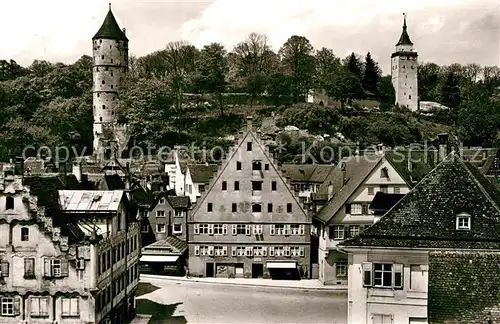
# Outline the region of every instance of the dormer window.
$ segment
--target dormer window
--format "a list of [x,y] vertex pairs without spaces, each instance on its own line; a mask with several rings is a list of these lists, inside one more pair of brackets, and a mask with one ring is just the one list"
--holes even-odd
[[456,229],[459,230],[470,230],[471,228],[471,217],[469,214],[465,213],[460,213],[462,214],[457,215],[456,222]]
[[385,167],[381,169],[381,172],[380,177],[383,178],[389,178],[388,168],[386,167]]
[[14,198],[9,196],[7,197],[6,198],[6,210],[10,210],[14,209]]

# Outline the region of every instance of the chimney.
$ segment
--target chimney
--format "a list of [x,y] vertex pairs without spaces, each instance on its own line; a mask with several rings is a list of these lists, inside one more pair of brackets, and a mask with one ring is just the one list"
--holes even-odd
[[442,134],[438,134],[439,146],[439,161],[443,161],[446,157],[448,154],[448,142],[449,134],[447,133],[440,133]]
[[24,161],[23,157],[16,157],[15,159],[14,170],[14,174],[17,175],[24,176]]
[[342,179],[342,187],[346,184],[347,180],[346,169],[345,163],[342,163],[341,167]]
[[384,149],[383,144],[378,144],[377,146],[377,150],[378,154],[383,154]]
[[247,116],[247,130],[251,130],[252,128],[252,123],[253,117],[251,116]]
[[126,34],[126,28],[123,28],[122,31],[125,36]]
[[81,181],[82,174],[81,167],[81,161],[80,161],[76,159],[73,161],[72,172],[72,173],[76,178],[80,183]]

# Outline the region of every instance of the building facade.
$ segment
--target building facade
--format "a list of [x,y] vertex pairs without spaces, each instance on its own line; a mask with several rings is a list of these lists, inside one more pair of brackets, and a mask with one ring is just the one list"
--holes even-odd
[[406,16],[404,18],[403,30],[400,38],[396,46],[396,51],[391,56],[391,70],[392,82],[395,92],[395,104],[400,107],[404,107],[412,111],[418,110],[418,79],[417,72],[418,66],[417,61],[418,55],[414,48],[413,44],[410,39],[407,31]]
[[92,39],[93,45],[93,113],[94,118],[93,131],[94,140],[93,145],[94,154],[99,155],[104,154],[104,148],[107,145],[103,141],[112,139],[117,141],[121,149],[126,144],[125,133],[125,125],[118,125],[118,120],[117,107],[118,103],[117,96],[122,80],[128,69],[128,39],[125,34],[125,29],[120,29],[112,12],[111,5],[108,12],[101,27]]
[[189,271],[192,276],[219,277],[310,278],[310,234],[311,218],[301,205],[300,201],[287,181],[282,174],[276,162],[271,156],[267,147],[262,144],[258,135],[252,128],[252,120],[249,116],[246,130],[236,145],[232,148],[205,192],[197,202],[188,220]]
[[218,166],[213,164],[188,164],[186,167],[184,181],[185,182],[184,186],[185,192],[184,194],[190,198],[191,203],[195,203],[202,193],[204,193],[211,179],[218,168]]

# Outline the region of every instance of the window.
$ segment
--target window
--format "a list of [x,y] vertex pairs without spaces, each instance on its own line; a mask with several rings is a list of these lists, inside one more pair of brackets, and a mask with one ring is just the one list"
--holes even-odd
[[167,200],[163,197],[161,198],[160,199],[159,204],[161,205],[165,205],[166,201]]
[[256,204],[252,204],[252,212],[254,213],[258,213],[262,212],[262,208],[261,204],[255,203]]
[[222,183],[222,191],[226,191],[227,189],[227,183],[228,182],[224,181]]
[[103,86],[105,84],[105,80],[101,80],[103,81],[101,82]]
[[394,187],[394,194],[400,194],[400,188],[398,187]]
[[374,187],[368,187],[368,195],[374,195]]
[[343,240],[344,238],[344,226],[342,225],[335,225],[330,227],[330,233],[329,235],[330,239],[337,240]]
[[102,109],[106,109],[106,106],[104,105],[102,105]]
[[21,241],[29,241],[29,228],[25,227],[22,227],[21,230]]
[[305,226],[302,224],[294,224],[290,225],[290,231],[291,235],[304,235],[305,230]]
[[291,203],[287,203],[287,213],[292,213],[292,204]]
[[246,235],[246,229],[247,225],[237,224],[236,227],[236,234]]
[[141,233],[148,233],[149,231],[149,225],[147,224],[143,225],[141,225]]
[[459,230],[470,230],[471,228],[471,216],[465,213],[462,213],[458,215],[456,219],[456,229]]
[[183,217],[183,211],[181,210],[175,210],[175,217]]
[[200,194],[205,192],[205,185],[201,184],[198,185],[198,190]]
[[411,99],[411,95],[409,95],[409,99]]
[[353,237],[358,235],[360,231],[360,226],[358,225],[353,225],[349,226],[349,237]]
[[236,203],[232,203],[232,212],[237,212],[237,204]]
[[372,317],[372,324],[392,324],[392,315],[377,314],[373,314]]
[[7,197],[6,198],[6,210],[10,210],[14,209],[14,198],[9,196]]
[[381,169],[381,172],[380,177],[383,178],[389,178],[388,168],[386,167],[385,167]]
[[288,226],[283,224],[277,224],[272,226],[275,235],[288,235]]
[[215,256],[227,256],[227,247],[225,246],[215,246],[214,248]]
[[247,142],[247,151],[252,151],[252,142]]
[[[44,258],[44,277],[49,278],[53,278],[64,277],[68,276],[68,264],[67,260],[63,259]],[[111,266],[109,255],[109,250],[107,255],[108,257],[107,263],[108,267]]]
[[269,164],[265,164],[265,166],[264,166],[266,171],[270,170],[269,169]]
[[272,203],[268,203],[267,213],[268,211],[268,213],[272,213],[273,211],[273,204]]
[[62,298],[62,316],[71,317],[78,317],[79,315],[79,299],[77,298]]
[[163,210],[157,210],[156,213],[156,217],[165,217],[165,211]]
[[362,213],[362,205],[360,204],[351,204],[350,207],[350,214],[353,215],[361,215]]
[[272,191],[276,191],[277,189],[277,185],[276,181],[272,181],[271,185],[271,189]]
[[340,263],[336,263],[336,277],[339,278],[346,278],[347,276],[347,264],[344,262],[338,262]]
[[34,278],[35,276],[34,270],[35,260],[34,258],[25,258],[24,261],[24,277],[27,278]]
[[166,231],[165,224],[156,224],[156,229],[157,233],[165,233]]
[[223,224],[215,224],[213,225],[214,229],[214,235],[223,235],[224,233],[224,228]]
[[207,203],[207,212],[212,212],[212,203]]
[[379,187],[379,191],[387,194],[388,192],[388,186],[386,185],[382,185]]
[[237,161],[236,164],[236,170],[241,170],[242,168],[242,163],[239,161]]
[[30,314],[31,317],[48,317],[49,315],[48,309],[49,307],[49,297],[37,297],[33,296],[29,298]]
[[362,264],[363,270],[363,286],[367,287],[371,286],[385,288],[402,288],[403,282],[403,264],[377,263],[373,264],[368,262]]
[[234,191],[239,191],[239,181],[235,181],[234,184]]
[[174,224],[173,227],[173,233],[178,234],[182,233],[182,225],[180,224]]
[[262,165],[260,160],[254,160],[256,161],[252,161],[252,171],[261,171],[262,169]]
[[262,181],[252,181],[252,194],[256,193],[254,192],[258,192],[262,191]]
[[362,204],[362,215],[368,215],[368,204]]
[[18,315],[20,310],[20,306],[19,299],[15,299],[10,297],[2,297],[0,301],[1,301],[1,315],[4,316],[11,316]]

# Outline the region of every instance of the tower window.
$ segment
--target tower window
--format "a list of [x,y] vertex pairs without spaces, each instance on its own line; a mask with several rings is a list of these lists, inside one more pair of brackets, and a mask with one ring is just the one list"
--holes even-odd
[[411,99],[411,95],[409,95],[409,99]]
[[101,40],[100,38],[99,43],[102,44],[102,39]]
[[113,63],[113,59],[111,59],[110,62]]
[[29,241],[29,228],[25,227],[21,228],[21,241]]
[[96,72],[99,72],[99,67],[96,67]]
[[113,71],[111,71],[111,76],[113,76]]
[[103,119],[102,118],[101,116],[99,119],[101,123]]
[[109,86],[111,87],[112,90],[114,86],[113,85]]
[[252,142],[247,142],[247,151],[252,151]]
[[14,209],[14,198],[9,196],[10,197],[6,197],[6,210],[10,210]]
[[97,93],[97,97],[99,98],[100,97],[100,93]]
[[101,106],[103,107],[101,108],[106,109],[106,106],[104,105]]
[[105,71],[108,71],[109,69],[110,68],[106,66],[105,69]]
[[101,59],[104,59],[104,55],[101,55]]

